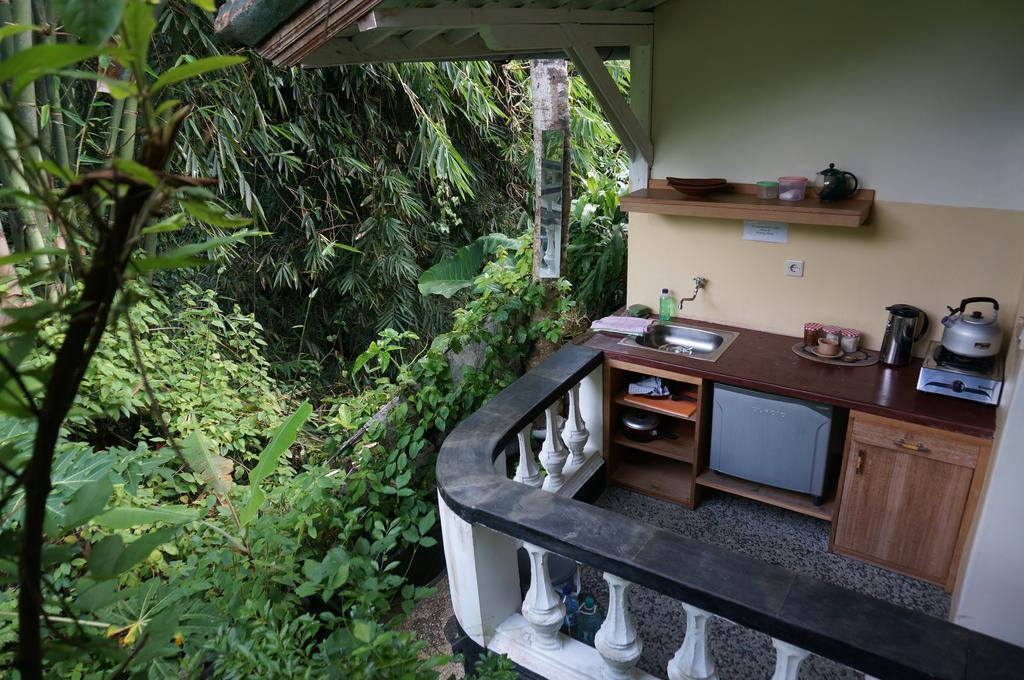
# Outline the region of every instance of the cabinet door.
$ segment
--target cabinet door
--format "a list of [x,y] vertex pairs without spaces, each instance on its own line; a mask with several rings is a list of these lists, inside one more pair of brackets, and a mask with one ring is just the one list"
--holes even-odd
[[851,436],[834,544],[838,550],[944,585],[948,576],[967,502],[973,474],[973,469],[919,453],[883,447],[865,441]]

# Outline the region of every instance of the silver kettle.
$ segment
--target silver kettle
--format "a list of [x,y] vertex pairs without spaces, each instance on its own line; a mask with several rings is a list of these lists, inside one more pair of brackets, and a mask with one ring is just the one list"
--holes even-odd
[[[998,301],[989,297],[971,297],[961,300],[959,307],[948,307],[950,314],[941,320],[944,327],[941,343],[949,351],[965,357],[987,357],[997,355],[1001,348],[1002,332],[998,325]],[[990,316],[978,310],[966,314],[966,307],[974,303],[989,303],[993,308]]]
[[896,304],[886,308],[889,314],[879,354],[882,363],[894,366],[904,366],[910,362],[915,343],[924,337],[929,327],[929,320],[926,314],[918,308],[908,304]]

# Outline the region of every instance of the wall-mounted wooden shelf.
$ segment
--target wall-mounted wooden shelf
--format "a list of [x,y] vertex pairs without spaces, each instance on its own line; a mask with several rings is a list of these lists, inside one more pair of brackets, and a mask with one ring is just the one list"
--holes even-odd
[[670,187],[665,180],[651,179],[647,189],[631,192],[620,199],[620,208],[626,212],[631,212],[741,220],[762,220],[789,223],[847,227],[858,227],[867,221],[874,199],[875,190],[861,189],[850,199],[823,204],[809,187],[807,198],[800,201],[764,200],[757,197],[755,184],[733,184],[731,192],[716,192],[703,197],[689,197]]

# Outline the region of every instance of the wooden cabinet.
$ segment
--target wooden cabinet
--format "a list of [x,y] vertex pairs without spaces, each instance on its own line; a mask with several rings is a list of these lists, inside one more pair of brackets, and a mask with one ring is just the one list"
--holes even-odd
[[832,529],[831,546],[835,552],[858,558],[935,583],[951,589],[954,582],[962,544],[976,505],[991,442],[852,411],[840,481],[838,513]]
[[[710,409],[705,407],[709,396],[702,379],[660,369],[609,358],[605,362],[604,452],[610,483],[692,508],[695,502],[695,464],[705,433],[704,424]],[[625,436],[621,422],[622,411],[628,407],[658,414],[661,418],[660,437],[650,442],[633,441]],[[666,399],[659,400],[628,395],[628,385],[647,376],[656,376],[664,379],[674,394],[683,398],[677,401]]]

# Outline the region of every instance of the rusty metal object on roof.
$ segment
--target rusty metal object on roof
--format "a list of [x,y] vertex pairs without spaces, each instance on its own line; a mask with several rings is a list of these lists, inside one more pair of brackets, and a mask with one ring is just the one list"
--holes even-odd
[[255,47],[307,4],[310,0],[228,0],[218,10],[214,24],[216,33],[229,44]]

